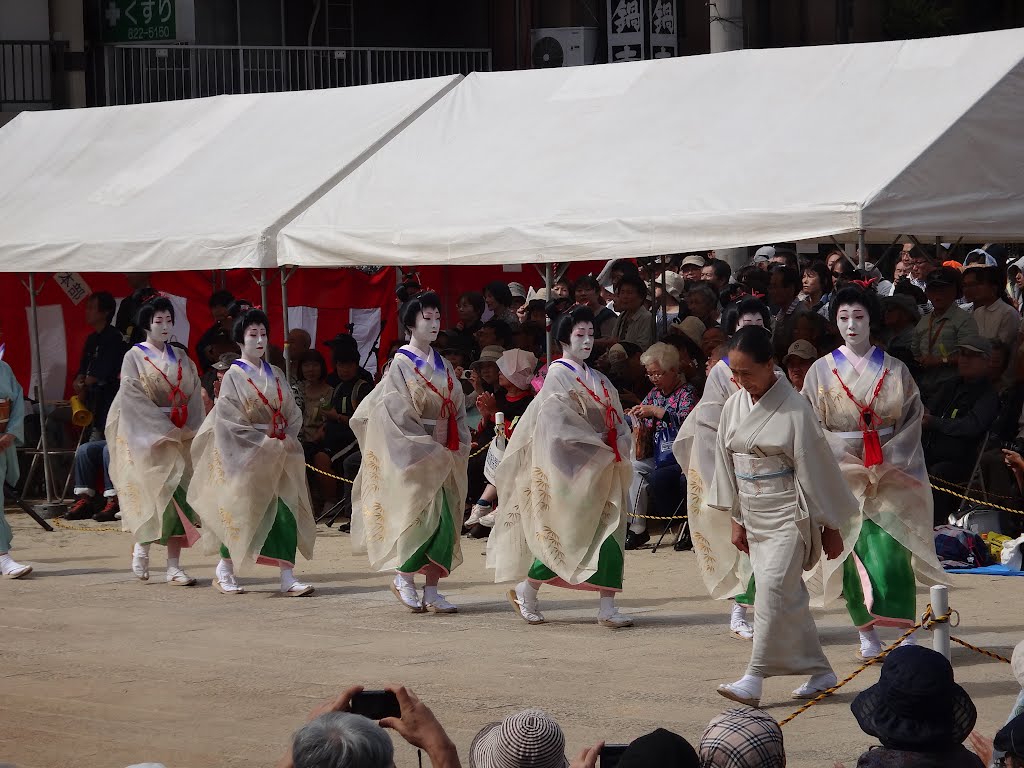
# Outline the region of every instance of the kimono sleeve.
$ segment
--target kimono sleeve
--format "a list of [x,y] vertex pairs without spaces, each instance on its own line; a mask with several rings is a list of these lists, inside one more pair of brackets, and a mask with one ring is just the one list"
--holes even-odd
[[[738,492],[732,454],[728,447],[724,431],[720,425],[718,429],[715,453],[715,467],[714,478],[711,484],[707,503],[710,508],[728,512],[736,523],[741,523]],[[722,423],[727,422],[733,409],[726,407],[722,412]]]
[[809,517],[814,525],[835,530],[844,530],[851,518],[859,513],[859,506],[851,492],[811,407],[802,397],[793,398],[801,407],[793,409],[794,451],[794,468],[797,485],[802,495]]

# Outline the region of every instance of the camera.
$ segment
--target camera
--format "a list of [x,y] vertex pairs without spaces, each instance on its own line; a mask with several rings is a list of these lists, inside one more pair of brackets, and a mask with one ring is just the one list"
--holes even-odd
[[602,748],[599,757],[599,764],[600,768],[616,768],[623,754],[627,748],[629,744],[605,744]]
[[468,368],[463,371],[461,378],[467,381],[471,380],[472,374],[472,370]]

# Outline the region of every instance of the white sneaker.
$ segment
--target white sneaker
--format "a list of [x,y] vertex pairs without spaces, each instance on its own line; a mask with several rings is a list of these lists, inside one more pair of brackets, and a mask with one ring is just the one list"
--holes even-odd
[[529,624],[533,625],[537,625],[545,623],[545,619],[539,610],[539,602],[536,598],[530,599],[526,598],[523,591],[521,590],[522,584],[518,584],[515,588],[508,591],[507,596],[510,603],[518,615]]
[[221,560],[215,571],[215,577],[213,581],[213,586],[224,594],[243,594],[245,590],[237,583],[232,567]]
[[730,622],[730,634],[740,639],[749,640],[753,640],[753,628],[746,618],[746,607],[739,604],[733,604]]
[[598,625],[615,629],[620,628],[631,627],[634,623],[632,619],[620,613],[616,608],[610,613],[598,613]]
[[21,564],[8,557],[0,572],[5,578],[14,579],[19,579],[31,573],[33,569],[31,565],[27,565]]
[[469,518],[465,521],[465,526],[468,527],[478,524],[480,522],[481,518],[491,512],[492,508],[490,505],[485,507],[478,504],[473,504]]
[[415,613],[421,613],[425,610],[417,590],[414,584],[407,581],[398,575],[393,581],[390,587],[391,591],[400,601],[403,605]]
[[285,596],[294,597],[300,597],[310,595],[315,591],[312,585],[302,583],[298,581],[292,581],[288,586],[282,585],[281,591]]
[[192,586],[196,584],[196,579],[188,575],[184,570],[179,567],[168,567],[165,578],[167,583],[173,586]]
[[146,581],[149,579],[149,546],[137,543],[134,547],[132,561],[132,572],[139,580]]
[[446,600],[444,596],[438,593],[434,599],[430,602],[424,601],[423,606],[427,612],[443,614],[453,614],[458,612],[458,607]]
[[835,686],[838,682],[835,674],[831,672],[813,676],[798,688],[792,692],[792,698],[804,700],[816,698],[827,690]]

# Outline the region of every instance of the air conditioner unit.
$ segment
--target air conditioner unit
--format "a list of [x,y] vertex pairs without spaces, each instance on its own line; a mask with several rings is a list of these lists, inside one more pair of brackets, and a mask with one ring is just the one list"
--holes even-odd
[[580,66],[594,63],[597,49],[598,37],[598,29],[591,27],[562,27],[558,28],[540,28],[531,30],[532,68],[542,68]]

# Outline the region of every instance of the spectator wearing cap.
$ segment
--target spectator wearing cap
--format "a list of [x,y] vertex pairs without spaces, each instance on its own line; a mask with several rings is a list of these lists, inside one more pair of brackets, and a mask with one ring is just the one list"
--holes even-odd
[[[486,285],[483,292],[485,303],[488,309],[492,313],[491,318],[505,322],[510,328],[517,325],[518,321],[513,304],[513,295],[508,285],[500,281],[493,281]],[[525,289],[521,298],[525,301]]]
[[[929,472],[949,482],[959,483],[968,479],[973,469],[976,455],[999,413],[999,397],[989,377],[989,358],[991,354],[991,342],[977,335],[963,339],[957,346],[957,372],[952,379],[943,383],[926,402],[926,411],[922,419],[924,453]],[[933,489],[936,525],[945,524],[960,501],[954,497]]]
[[914,331],[921,318],[921,312],[914,298],[903,292],[881,298],[884,315],[884,329],[882,333],[882,341],[887,353],[903,362],[913,374],[918,370],[913,353]]
[[643,351],[654,343],[654,326],[652,313],[643,306],[648,294],[647,285],[637,276],[625,276],[620,280],[616,294],[616,306],[621,313],[618,318],[613,331],[614,343],[629,342],[636,345]]
[[702,281],[710,284],[713,289],[716,293],[720,293],[729,285],[732,275],[732,270],[728,263],[723,260],[717,259],[713,259],[701,269],[701,277]]
[[775,254],[775,248],[770,245],[766,245],[757,249],[752,260],[752,264],[760,270],[767,272],[771,265],[771,261]]
[[682,261],[679,271],[684,278],[688,287],[700,281],[702,270],[705,265],[705,258],[698,254],[688,254]]
[[980,335],[992,341],[998,341],[1009,346],[1014,346],[1021,327],[1021,315],[1009,302],[1003,299],[1004,281],[999,268],[994,266],[970,266],[962,274],[963,295],[972,305],[971,313],[978,327]]
[[469,763],[471,768],[569,768],[569,762],[565,755],[565,736],[560,726],[549,714],[539,709],[528,709],[509,715],[500,722],[492,723],[484,727],[474,738],[470,747]]
[[795,326],[798,318],[809,310],[800,298],[801,280],[799,272],[794,268],[786,266],[775,266],[770,271],[769,300],[776,311],[772,324],[772,343],[776,360],[780,361],[784,358],[793,339]]
[[851,704],[851,709],[860,727],[865,733],[878,739],[880,743],[859,756],[857,768],[983,768],[982,760],[963,746],[977,719],[977,711],[966,691],[954,681],[953,667],[941,654],[920,646],[900,646],[890,652],[883,662],[879,682],[857,695]]
[[712,719],[701,738],[698,749],[701,768],[785,768],[786,762],[783,736],[780,726],[769,714],[758,709],[731,709]]
[[783,360],[783,367],[789,381],[797,391],[802,391],[806,375],[814,361],[818,358],[817,348],[810,342],[802,339],[793,342],[788,349],[787,353]]
[[[650,541],[645,515],[652,506],[656,516],[671,520],[681,500],[681,470],[669,448],[668,455],[659,454],[658,445],[664,443],[670,446],[680,426],[693,409],[698,399],[695,390],[680,373],[680,357],[674,346],[660,342],[653,345],[639,357],[653,387],[640,404],[628,410],[628,414],[638,423],[645,444],[637,448],[643,452],[633,460],[633,477],[629,498],[634,505],[634,516],[630,517],[624,548],[630,550],[639,548]],[[647,484],[648,496],[643,496],[642,487]]]
[[944,267],[934,271],[928,277],[926,295],[933,307],[933,312],[919,321],[914,332],[913,352],[915,360],[923,369],[919,375],[918,382],[924,402],[928,402],[945,384],[956,378],[958,349],[965,338],[979,336],[979,329],[971,314],[958,307],[955,302],[960,294],[960,273],[953,269]]
[[799,272],[799,261],[796,252],[787,247],[776,246],[774,255],[770,259],[771,266],[783,266],[791,268]]
[[[481,419],[472,441],[483,446],[493,438],[496,424],[496,414],[500,412],[504,417],[506,439],[511,438],[516,421],[522,417],[534,396],[531,384],[538,361],[537,357],[529,351],[516,349],[504,351],[496,361],[498,372],[497,385],[493,393],[482,392],[476,400]],[[468,474],[468,497],[476,500],[466,523],[467,530],[475,537],[480,538],[487,535],[494,522],[494,507],[497,500],[497,492],[495,486],[489,483],[484,476],[484,468],[487,460],[486,451],[469,459]],[[468,530],[478,523],[483,530]]]

